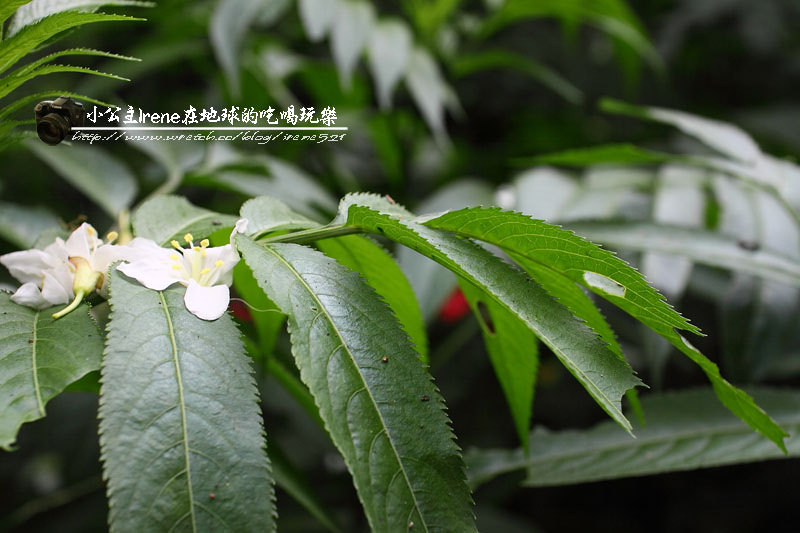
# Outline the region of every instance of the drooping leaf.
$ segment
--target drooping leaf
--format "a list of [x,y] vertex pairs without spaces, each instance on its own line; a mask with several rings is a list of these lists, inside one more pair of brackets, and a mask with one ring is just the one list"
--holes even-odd
[[[696,469],[787,457],[768,442],[747,429],[718,404],[711,389],[697,389],[650,396],[642,400],[647,416],[647,425],[636,429],[637,439],[621,435],[611,423],[603,422],[588,430],[571,430],[551,432],[537,427],[532,434],[530,453],[527,459],[521,450],[470,450],[465,457],[470,471],[470,482],[474,487],[500,474],[526,468],[528,475],[524,484],[530,486],[551,486]],[[794,435],[786,443],[789,457],[800,457],[800,394],[797,390],[752,389],[753,396],[774,415],[777,421]]]
[[367,51],[370,68],[376,85],[378,98],[381,108],[386,109],[390,107],[393,89],[400,80],[404,72],[411,52],[412,40],[411,33],[406,24],[402,22],[389,20],[380,22],[373,27]]
[[63,144],[56,146],[49,146],[37,140],[25,141],[25,146],[46,163],[58,174],[92,200],[113,218],[121,211],[129,206],[134,199],[137,189],[137,183],[133,174],[123,162],[97,146],[77,145],[68,146]]
[[569,224],[570,229],[592,241],[612,247],[638,251],[656,252],[686,257],[698,263],[714,266],[750,274],[796,286],[800,285],[800,265],[793,259],[771,250],[763,249],[752,249],[751,241],[736,240],[713,232],[647,223],[583,223],[578,222]]
[[370,36],[375,16],[374,9],[371,3],[359,1],[344,1],[339,3],[331,33],[331,44],[333,57],[343,86],[348,89],[351,84],[351,78],[359,59]]
[[33,0],[17,10],[8,27],[8,36],[12,36],[24,27],[35,23],[53,14],[70,11],[93,12],[103,6],[128,7],[151,7],[156,6],[154,2],[130,0]]
[[454,60],[452,67],[456,76],[467,76],[473,73],[491,69],[513,69],[526,75],[544,85],[569,102],[577,105],[583,101],[583,92],[551,68],[544,64],[525,56],[501,49],[483,51],[473,54],[463,54]]
[[538,341],[532,330],[516,316],[496,303],[481,290],[468,282],[461,282],[460,287],[479,321],[489,357],[510,409],[513,421],[523,449],[527,449],[529,444],[529,436],[535,386],[539,360],[538,353]]
[[733,159],[756,164],[762,156],[761,150],[748,134],[734,125],[694,115],[680,111],[654,107],[645,107],[637,106],[611,99],[602,99],[599,105],[601,109],[607,112],[623,114],[665,123],[672,125],[689,135],[695,137],[708,146]]
[[119,15],[114,15],[99,13],[64,12],[51,15],[31,25],[26,26],[13,36],[0,42],[0,74],[37,47],[55,35],[65,30],[88,23],[112,21],[141,21],[145,19]]
[[26,95],[3,107],[0,111],[0,121],[4,121],[14,113],[23,109],[33,103],[46,98],[52,98],[60,96],[67,96],[83,102],[93,103],[93,104],[104,107],[113,107],[112,105],[102,101],[80,94],[68,91],[61,91],[55,90],[53,91],[47,91],[36,93]]
[[306,34],[311,41],[321,41],[329,31],[334,21],[340,0],[298,0],[298,6],[301,19],[305,28]]
[[411,52],[406,69],[405,78],[407,86],[414,100],[429,128],[438,135],[443,135],[445,131],[445,106],[448,99],[449,88],[446,84],[435,61],[428,51],[420,47],[415,47]]
[[358,276],[324,255],[304,246],[289,244],[259,245],[243,235],[236,235],[237,246],[264,291],[288,315],[294,355],[303,380],[314,396],[333,441],[344,457],[373,531],[408,530],[411,526],[425,530],[474,531],[474,523],[460,455],[443,409],[443,401],[406,336],[388,308]]
[[209,24],[209,37],[218,61],[226,75],[226,80],[231,84],[231,88],[235,95],[240,91],[239,63],[241,54],[241,49],[247,29],[258,19],[261,23],[268,23],[278,17],[289,7],[290,3],[285,0],[274,0],[266,2],[262,0],[224,0],[217,3]]
[[57,321],[51,315],[60,308],[53,308],[39,311],[13,303],[8,293],[0,292],[0,363],[4,372],[0,381],[0,448],[11,451],[20,426],[24,423],[44,417],[47,402],[60,393],[69,385],[88,373],[99,368],[103,347],[103,341],[96,324],[91,320],[86,303]]
[[573,149],[530,157],[517,159],[516,162],[521,165],[532,165],[545,164],[581,167],[598,164],[627,164],[634,165],[657,164],[673,161],[681,161],[683,156],[650,150],[627,144],[611,144],[585,148]]
[[39,235],[43,231],[54,228],[60,228],[60,222],[57,216],[48,209],[41,207],[29,207],[0,201],[0,236],[22,249],[32,248]]
[[630,424],[621,412],[620,397],[628,390],[640,384],[629,365],[616,356],[593,332],[571,314],[568,310],[520,272],[482,248],[468,241],[415,222],[413,215],[400,206],[373,195],[352,193],[344,198],[335,222],[383,235],[436,261],[471,283],[482,289],[499,305],[519,318],[547,345],[607,414],[629,432]]
[[149,290],[114,270],[110,276],[111,316],[103,364],[100,410],[100,441],[110,507],[109,525],[112,532],[177,530],[198,531],[275,531],[274,496],[270,464],[265,451],[264,431],[258,405],[258,394],[251,368],[233,321],[226,314],[215,321],[204,321],[185,310],[183,286],[160,291]]
[[731,385],[720,374],[718,367],[695,348],[679,331],[684,330],[694,333],[700,332],[668,305],[660,294],[646,283],[639,273],[612,254],[570,232],[520,214],[496,209],[471,208],[445,214],[424,223],[429,226],[448,230],[464,236],[481,240],[500,247],[509,253],[543,265],[594,292],[619,307],[666,339],[698,365],[711,381],[721,401],[747,423],[783,449],[783,439],[786,434],[745,392]]
[[323,252],[345,266],[361,274],[364,279],[389,306],[406,333],[407,333],[423,361],[427,363],[428,345],[425,325],[412,289],[404,274],[390,254],[379,245],[367,238],[355,234],[334,239],[328,239],[317,242],[317,247]]
[[235,216],[221,214],[192,205],[186,198],[180,196],[166,195],[160,195],[147,201],[134,211],[131,221],[135,236],[149,238],[161,245],[167,245],[172,239],[177,239],[182,242],[182,237],[187,233],[191,233],[195,239],[202,239],[222,228],[234,226],[237,219]]

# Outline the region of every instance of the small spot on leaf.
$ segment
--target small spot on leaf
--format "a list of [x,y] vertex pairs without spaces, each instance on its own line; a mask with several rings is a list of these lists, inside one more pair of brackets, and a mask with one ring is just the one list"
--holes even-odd
[[495,335],[495,328],[490,314],[487,305],[482,301],[477,301],[477,308],[479,313],[480,319],[490,334]]
[[381,362],[384,363],[388,363],[388,358],[389,357],[385,356],[381,358]]
[[215,493],[209,493],[208,497],[213,500],[215,497]]
[[583,277],[585,282],[591,287],[609,295],[624,298],[626,291],[625,287],[609,277],[590,271],[585,271]]
[[421,400],[422,402],[426,402],[430,401],[430,396],[426,394],[424,394],[423,396],[422,394]]

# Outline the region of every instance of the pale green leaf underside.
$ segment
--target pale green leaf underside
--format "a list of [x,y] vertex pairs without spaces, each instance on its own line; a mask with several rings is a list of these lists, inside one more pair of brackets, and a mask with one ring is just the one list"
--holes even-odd
[[624,392],[642,383],[634,376],[631,367],[608,349],[606,344],[563,306],[523,274],[482,248],[469,241],[415,222],[412,215],[398,205],[389,204],[384,198],[365,194],[353,194],[345,197],[336,220],[366,231],[383,235],[436,261],[484,291],[498,304],[522,320],[555,354],[605,411],[624,428],[630,432],[630,424],[621,411],[620,399]]
[[[605,422],[585,431],[573,430],[554,432],[538,429],[533,431],[530,455],[527,459],[521,450],[472,450],[466,454],[471,484],[475,486],[503,473],[521,469],[529,470],[525,485],[534,486],[560,485],[694,469],[788,457],[768,442],[745,427],[719,405],[711,389],[698,389],[648,397],[642,401],[647,417],[647,425],[636,429],[637,440],[620,434],[612,424]],[[789,457],[800,457],[800,392],[795,390],[753,389],[752,394],[793,436],[786,443]]]
[[503,390],[523,449],[528,448],[530,426],[535,386],[539,360],[537,339],[532,330],[514,314],[498,304],[482,290],[467,282],[460,280],[460,286],[480,324],[485,345],[496,376]]
[[4,202],[0,202],[0,236],[12,243],[20,248],[32,248],[42,230],[43,231],[54,228],[60,228],[59,218],[49,210],[42,207],[28,207]]
[[648,285],[639,273],[611,253],[568,231],[514,212],[504,212],[495,208],[470,208],[444,214],[436,218],[427,220],[425,224],[493,244],[512,254],[550,269],[586,287],[619,307],[666,339],[699,366],[710,380],[722,403],[751,426],[782,448],[785,432],[744,392],[723,379],[717,366],[694,347],[678,331],[685,330],[695,333],[700,333],[672,308],[657,291]]
[[63,144],[56,146],[48,146],[38,140],[30,140],[24,145],[39,158],[46,163],[58,174],[92,200],[114,219],[120,211],[129,206],[135,197],[138,188],[136,180],[129,168],[120,160],[96,146],[82,145],[77,144],[70,146]]
[[186,311],[183,300],[185,289],[179,285],[161,292],[150,290],[114,270],[110,276],[111,315],[102,372],[100,440],[109,500],[111,531],[274,531],[275,523],[271,467],[265,452],[264,432],[249,357],[245,354],[238,329],[227,314],[215,321],[203,321]]
[[333,239],[321,240],[316,243],[319,249],[345,266],[361,274],[365,280],[387,303],[416,348],[423,361],[427,361],[428,351],[428,344],[424,321],[412,288],[405,275],[389,253],[378,244],[363,236],[351,235]]
[[187,233],[191,233],[196,240],[208,237],[219,229],[234,226],[237,219],[235,216],[221,214],[195,206],[183,197],[170,195],[159,195],[143,203],[132,215],[132,224],[135,236],[149,238],[163,246],[176,239],[183,244],[183,236]]
[[58,308],[39,311],[13,303],[8,293],[0,292],[0,363],[3,369],[3,381],[0,385],[0,448],[7,450],[11,449],[20,426],[24,423],[44,417],[46,402],[63,391],[65,387],[89,372],[99,368],[103,345],[102,337],[88,313],[88,308],[85,304],[59,320],[53,320],[51,316]]
[[239,234],[235,241],[263,290],[288,316],[294,356],[303,381],[312,393],[334,443],[340,451],[353,477],[360,498],[373,531],[407,531],[411,522],[418,531],[474,531],[475,527],[461,457],[444,411],[444,403],[408,339],[386,305],[357,275],[315,250],[294,244],[277,244],[262,246]]
[[624,223],[580,223],[570,224],[569,228],[591,240],[612,247],[640,251],[665,253],[687,257],[698,263],[737,271],[796,286],[800,285],[800,265],[795,259],[765,248],[754,250],[747,249],[736,240],[720,234],[682,227],[670,226],[646,223]]
[[240,216],[248,220],[246,234],[255,238],[270,232],[282,230],[301,230],[316,227],[320,224],[296,212],[279,199],[269,196],[259,196],[246,201],[240,208]]

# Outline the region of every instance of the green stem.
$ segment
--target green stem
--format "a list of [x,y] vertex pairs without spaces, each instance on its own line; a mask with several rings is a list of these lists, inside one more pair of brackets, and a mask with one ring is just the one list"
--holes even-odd
[[330,225],[322,227],[304,230],[276,236],[259,239],[259,243],[269,243],[288,242],[298,244],[304,244],[324,239],[353,234],[362,233],[362,229],[354,226],[342,225]]
[[72,311],[79,306],[85,295],[85,291],[79,290],[75,295],[74,299],[67,307],[51,315],[53,319],[58,319]]

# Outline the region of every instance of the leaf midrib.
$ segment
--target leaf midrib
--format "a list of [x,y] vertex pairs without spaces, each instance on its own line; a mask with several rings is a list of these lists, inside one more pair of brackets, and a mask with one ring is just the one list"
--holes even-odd
[[194,509],[195,504],[191,479],[191,470],[189,454],[190,452],[188,443],[187,424],[183,385],[177,346],[172,320],[163,291],[158,291],[159,296],[166,320],[168,328],[168,333],[171,345],[179,396],[179,404],[181,419],[184,454],[184,458],[190,509],[189,512],[191,519],[192,531],[197,532],[195,512]]
[[34,315],[32,331],[32,372],[35,396],[37,401],[37,407],[41,415],[45,416],[44,402],[42,398],[38,376],[37,349],[38,337],[37,333],[38,329],[38,321],[41,311],[37,310]]
[[320,314],[324,314],[328,322],[332,327],[342,347],[347,353],[366,392],[380,420],[383,431],[386,435],[393,452],[396,458],[399,469],[402,473],[416,510],[421,520],[425,532],[429,531],[423,513],[419,507],[413,487],[410,482],[408,475],[403,465],[402,459],[396,448],[388,427],[367,383],[364,378],[353,355],[338,329],[335,323],[322,302],[296,269],[279,254],[268,245],[263,247],[276,257],[288,270],[294,274],[296,279],[301,283],[312,298],[319,306]]

